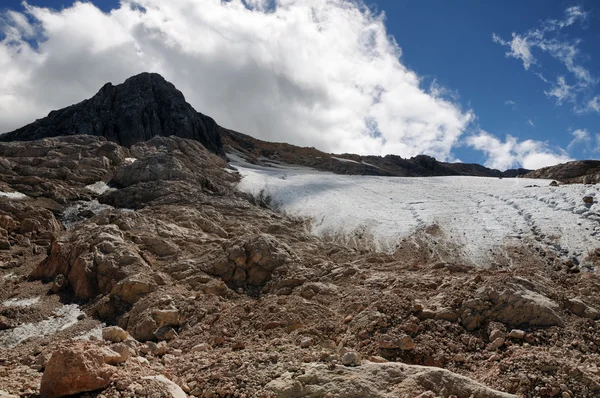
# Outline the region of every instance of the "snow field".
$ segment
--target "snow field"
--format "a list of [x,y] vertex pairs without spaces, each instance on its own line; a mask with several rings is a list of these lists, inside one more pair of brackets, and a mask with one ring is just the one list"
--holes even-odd
[[490,260],[490,252],[507,244],[517,244],[530,240],[558,252],[562,258],[583,261],[589,251],[600,247],[600,206],[595,199],[592,205],[583,203],[583,196],[595,196],[599,189],[595,186],[573,185],[550,187],[547,180],[468,177],[464,176],[415,178],[337,175],[298,167],[262,168],[238,160],[234,165],[243,177],[238,189],[257,196],[269,197],[274,205],[281,211],[294,216],[307,217],[313,219],[312,232],[317,235],[336,235],[371,234],[378,250],[393,251],[399,240],[410,235],[419,229],[435,224],[440,227],[446,238],[462,247],[463,255],[477,265],[485,266]]

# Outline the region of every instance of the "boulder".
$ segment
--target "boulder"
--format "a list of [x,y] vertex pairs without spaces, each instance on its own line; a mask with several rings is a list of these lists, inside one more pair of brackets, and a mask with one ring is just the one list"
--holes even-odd
[[365,362],[361,366],[353,367],[336,367],[330,370],[327,365],[317,364],[307,364],[297,373],[287,372],[267,384],[265,388],[279,398],[320,398],[331,397],[376,398],[391,398],[417,396],[426,391],[431,391],[438,395],[448,396],[490,398],[516,398],[516,395],[509,394],[491,389],[473,380],[441,368],[412,365],[408,365],[401,363],[381,363]]
[[158,375],[154,376],[147,376],[142,378],[145,380],[151,380],[156,381],[161,383],[163,388],[161,388],[162,392],[166,393],[166,396],[172,398],[187,398],[187,396],[183,390],[176,384],[162,375]]
[[114,343],[118,343],[126,340],[129,335],[128,332],[117,326],[109,326],[111,327],[106,327],[102,329],[102,337],[103,339]]
[[582,299],[578,298],[574,298],[570,299],[567,299],[565,303],[565,308],[577,316],[596,320],[596,319],[600,318],[600,312],[596,309],[592,307],[585,303]]
[[560,307],[556,302],[541,294],[534,291],[530,287],[526,287],[519,283],[509,282],[503,290],[489,287],[481,287],[477,292],[480,297],[463,302],[463,311],[461,317],[462,325],[468,330],[474,330],[482,325],[485,319],[489,319],[500,322],[511,327],[517,327],[522,325],[539,326],[545,327],[550,326],[564,326],[564,322],[559,313]]
[[41,398],[50,398],[59,397],[106,388],[110,383],[110,379],[114,372],[113,368],[105,363],[105,354],[103,349],[88,343],[77,343],[70,346],[61,348],[53,352],[51,357],[46,366],[41,381],[40,394]]

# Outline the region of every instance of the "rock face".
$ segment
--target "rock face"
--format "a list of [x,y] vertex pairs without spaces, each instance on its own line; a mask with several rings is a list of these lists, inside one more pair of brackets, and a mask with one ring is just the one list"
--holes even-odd
[[199,141],[209,150],[220,155],[224,155],[219,132],[221,128],[209,117],[195,111],[185,100],[183,94],[161,76],[154,73],[144,73],[127,79],[124,83],[115,86],[108,83],[92,98],[62,109],[53,111],[48,116],[12,132],[0,136],[0,141],[28,141],[51,137],[83,134],[104,137],[109,140],[128,147],[135,143],[148,140],[155,136],[168,136],[173,135]]
[[49,398],[60,397],[104,388],[108,386],[113,372],[110,366],[105,364],[105,354],[102,349],[90,344],[76,344],[71,347],[66,348],[62,348],[54,352],[47,364],[41,381],[40,396],[43,398]]
[[326,365],[308,364],[303,370],[302,374],[296,376],[291,373],[287,373],[267,384],[266,388],[271,391],[279,398],[300,398],[304,397],[323,398],[332,396],[360,398],[384,398],[416,396],[421,393],[430,392],[437,396],[443,392],[443,396],[448,396],[490,398],[509,398],[517,396],[493,390],[465,377],[440,368],[409,365],[398,363],[368,363],[358,367],[339,367],[334,370],[329,370]]
[[525,175],[526,178],[537,178],[557,180],[566,183],[574,183],[595,184],[600,182],[600,161],[594,160],[585,160],[581,161],[577,161],[569,162],[553,166],[542,168],[531,172]]

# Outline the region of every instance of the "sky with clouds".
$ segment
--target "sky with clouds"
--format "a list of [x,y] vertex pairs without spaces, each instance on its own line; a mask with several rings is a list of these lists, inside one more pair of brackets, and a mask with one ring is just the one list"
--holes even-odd
[[107,81],[117,84],[142,71],[158,72],[177,86],[196,109],[213,117],[221,125],[262,139],[316,147],[327,152],[411,156],[427,153],[441,160],[483,163],[499,170],[516,167],[537,168],[574,159],[599,157],[600,149],[600,8],[594,1],[476,1],[446,2],[431,0],[413,2],[382,0],[369,3],[347,0],[139,0],[76,2],[63,0],[35,1],[2,0],[0,18],[0,132],[10,131],[58,109],[92,96]]

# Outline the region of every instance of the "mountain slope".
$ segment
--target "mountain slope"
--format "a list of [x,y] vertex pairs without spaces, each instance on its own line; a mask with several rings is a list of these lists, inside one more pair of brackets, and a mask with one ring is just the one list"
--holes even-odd
[[339,174],[414,177],[463,175],[474,176],[501,177],[516,177],[530,171],[523,169],[508,170],[503,172],[476,164],[454,163],[439,162],[433,157],[421,155],[408,159],[395,155],[377,156],[362,156],[350,154],[335,155],[326,153],[310,147],[300,147],[288,144],[262,141],[241,133],[223,129],[221,133],[226,152],[240,155],[250,162],[262,166],[267,166],[280,163],[310,167],[322,171],[329,171]]
[[105,137],[109,140],[128,147],[136,143],[148,140],[155,136],[166,136],[175,135],[182,138],[194,139],[202,143],[209,150],[220,155],[224,154],[219,132],[220,128],[213,119],[195,111],[191,105],[186,102],[182,93],[157,73],[143,73],[127,79],[124,83],[115,86],[110,83],[105,84],[96,95],[89,99],[65,108],[51,112],[48,116],[9,133],[0,135],[0,141],[28,141],[51,137],[82,134]]

